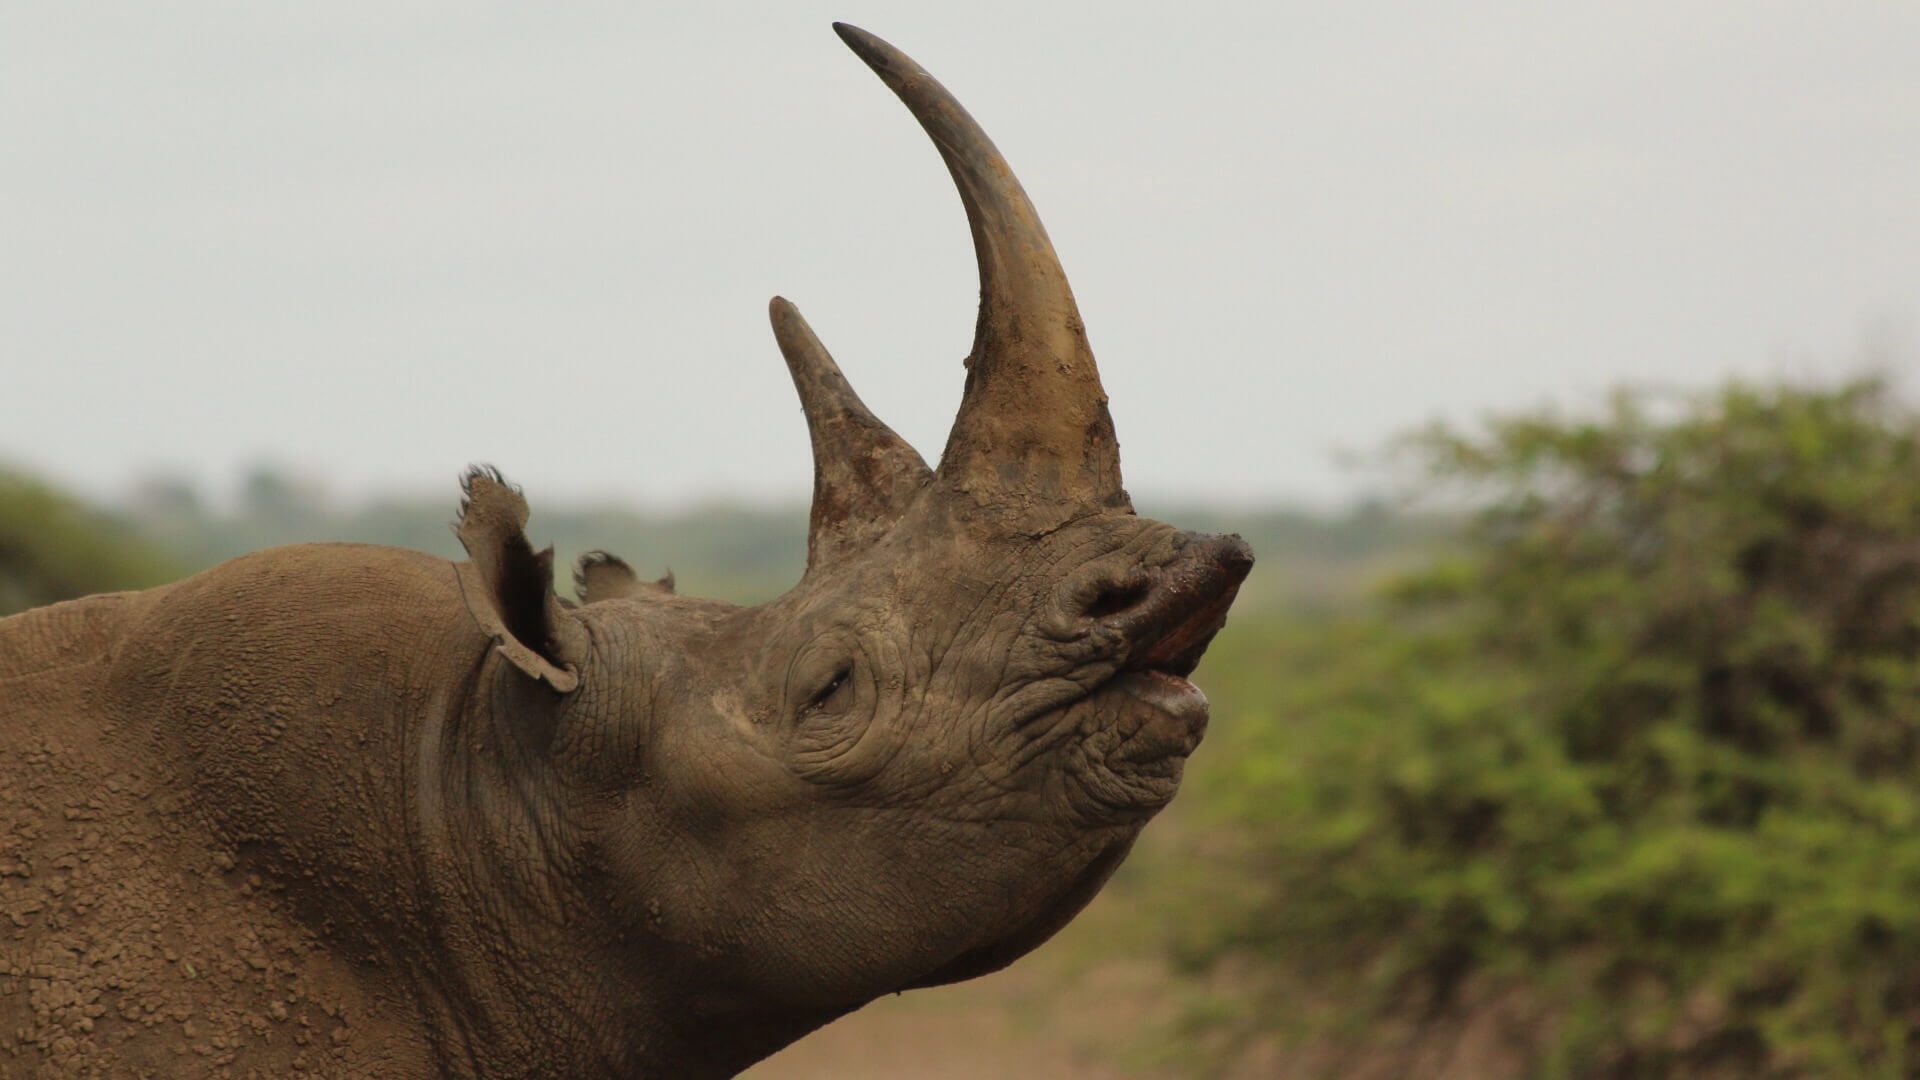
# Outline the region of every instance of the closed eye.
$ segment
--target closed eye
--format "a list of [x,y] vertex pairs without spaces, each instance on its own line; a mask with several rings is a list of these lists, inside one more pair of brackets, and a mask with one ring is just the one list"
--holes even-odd
[[852,667],[849,663],[836,671],[826,683],[809,698],[802,711],[812,711],[825,706],[847,685],[852,673]]

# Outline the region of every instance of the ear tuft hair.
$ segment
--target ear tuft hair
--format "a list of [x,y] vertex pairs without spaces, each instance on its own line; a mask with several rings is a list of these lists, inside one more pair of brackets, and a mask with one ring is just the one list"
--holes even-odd
[[[460,521],[455,524],[456,533],[468,517],[476,498],[492,504],[507,501],[517,502],[520,518],[515,527],[523,527],[528,516],[524,495],[519,487],[508,482],[497,467],[486,464],[473,464],[461,475],[460,486],[462,493],[458,513]],[[494,489],[504,489],[503,495]]]

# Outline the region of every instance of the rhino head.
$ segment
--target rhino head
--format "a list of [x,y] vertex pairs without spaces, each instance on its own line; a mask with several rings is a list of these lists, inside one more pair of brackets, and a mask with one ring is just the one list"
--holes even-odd
[[1094,896],[1175,789],[1208,721],[1206,698],[1187,680],[1253,562],[1240,538],[1196,535],[1135,515],[1123,489],[1114,427],[1074,298],[1035,210],[993,144],[947,91],[905,55],[861,30],[839,24],[838,33],[901,99],[935,142],[959,190],[975,240],[982,298],[962,403],[936,469],[868,410],[792,304],[772,300],[772,327],[805,410],[816,464],[806,573],[791,592],[756,608],[679,597],[604,554],[582,560],[577,607],[552,594],[550,552],[535,555],[523,534],[526,504],[493,473],[472,473],[458,533],[473,559],[462,571],[469,608],[498,642],[490,700],[512,728],[516,762],[547,777],[510,786],[542,794],[527,819],[568,885],[527,887],[554,908],[596,912],[610,955],[679,1009],[681,1026],[730,1022],[733,1044],[713,1061],[734,1068],[881,994],[973,977],[1005,966],[1055,933]]

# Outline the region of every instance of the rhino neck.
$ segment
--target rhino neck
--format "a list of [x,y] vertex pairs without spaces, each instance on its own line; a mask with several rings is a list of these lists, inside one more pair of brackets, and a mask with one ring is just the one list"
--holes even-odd
[[412,994],[420,1006],[437,1059],[447,1075],[516,1075],[541,1071],[540,1062],[576,1062],[575,1075],[606,1073],[619,1062],[595,1046],[604,990],[590,959],[594,935],[567,870],[563,818],[529,759],[529,749],[508,724],[527,706],[510,667],[488,647],[461,680],[435,701],[410,739],[409,852],[421,918],[395,928]]
[[[414,768],[409,845],[421,917],[394,929],[401,936],[407,976],[441,1069],[449,1075],[684,1076],[729,1076],[816,1026],[758,1022],[729,1010],[715,1011],[694,987],[695,971],[612,923],[601,884],[582,864],[582,833],[569,792],[540,762],[555,700],[489,651],[461,684],[430,710],[409,751]],[[753,1044],[767,1047],[743,1057]]]
[[[410,913],[392,927],[405,974],[441,1069],[449,1075],[684,1076],[731,1076],[848,1010],[792,1010],[711,981],[711,963],[699,946],[648,932],[645,898],[620,897],[589,855],[596,805],[546,765],[561,708],[597,708],[590,695],[561,701],[487,650],[463,678],[438,695],[408,740],[410,897],[400,908]],[[660,833],[627,819],[623,828]]]

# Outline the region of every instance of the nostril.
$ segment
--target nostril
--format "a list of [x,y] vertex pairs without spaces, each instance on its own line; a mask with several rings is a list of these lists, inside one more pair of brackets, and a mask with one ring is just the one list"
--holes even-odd
[[1098,619],[1116,615],[1135,607],[1147,598],[1150,586],[1144,579],[1110,584],[1100,589],[1085,607],[1085,613],[1088,617]]

